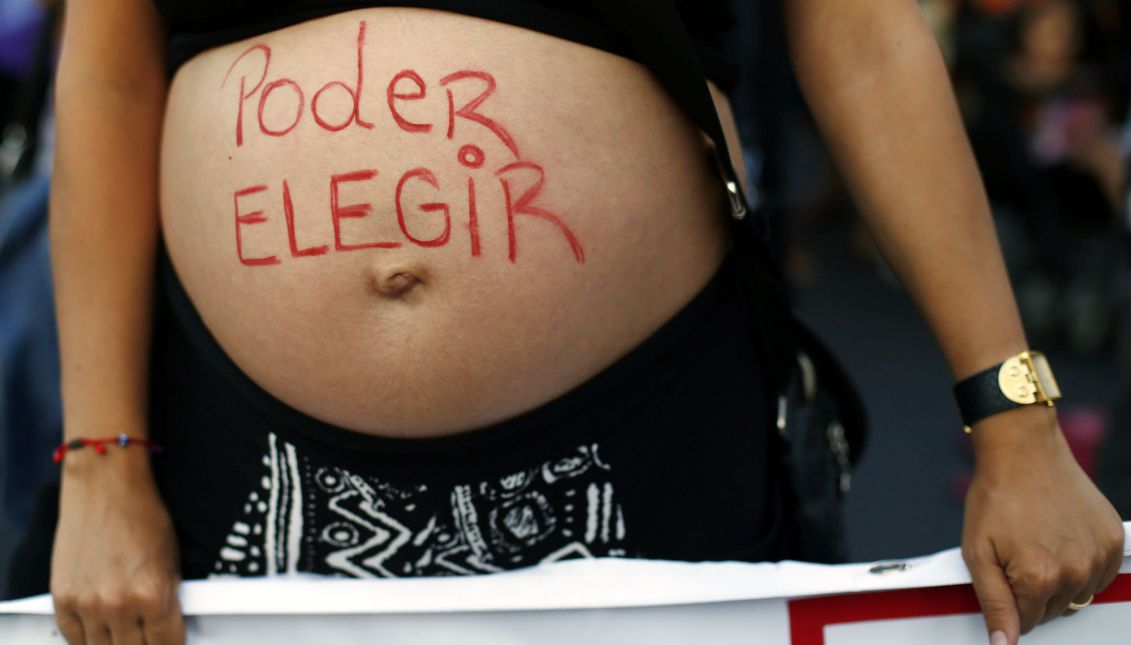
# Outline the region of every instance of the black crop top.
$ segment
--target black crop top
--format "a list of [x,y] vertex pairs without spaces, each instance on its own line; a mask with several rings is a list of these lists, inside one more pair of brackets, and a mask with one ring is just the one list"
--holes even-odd
[[[397,6],[438,9],[470,15],[527,28],[622,55],[627,55],[627,47],[609,26],[605,24],[587,0],[402,0],[391,2],[371,0],[168,0],[153,0],[164,19],[168,38],[167,64],[170,74],[191,57],[208,49],[315,18],[362,7]],[[725,89],[733,84],[737,71],[737,63],[727,51],[728,34],[736,22],[728,0],[676,0],[679,10],[694,41],[707,76]]]

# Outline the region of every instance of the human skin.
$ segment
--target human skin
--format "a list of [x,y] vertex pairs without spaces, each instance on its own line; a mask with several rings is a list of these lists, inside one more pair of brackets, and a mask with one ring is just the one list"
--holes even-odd
[[[164,239],[178,276],[211,333],[239,368],[273,396],[306,414],[354,431],[410,438],[443,435],[489,425],[524,412],[575,387],[638,344],[700,289],[726,253],[725,221],[700,137],[641,66],[623,58],[519,28],[448,13],[381,8],[338,14],[204,52],[181,66],[170,88],[163,133],[160,208]],[[397,274],[405,279],[400,289],[385,288]]]
[[[62,58],[56,86],[57,131],[60,136],[52,189],[50,231],[60,334],[65,437],[106,437],[122,432],[146,438],[146,381],[153,264],[157,227],[157,146],[166,87],[160,57],[150,56],[162,48],[160,24],[150,2],[68,2]],[[52,560],[51,585],[60,632],[69,643],[182,643],[186,637],[175,588],[179,582],[175,535],[155,487],[144,450],[110,450],[99,461],[93,450],[75,451],[62,464],[61,510]]]
[[[959,381],[1028,348],[994,232],[988,203],[950,90],[943,61],[914,2],[870,3],[863,0],[789,0],[787,22],[793,56],[804,93],[865,218],[883,252],[912,295],[936,336],[955,379]],[[1082,603],[1110,584],[1121,564],[1122,532],[1118,515],[1074,461],[1051,408],[1033,406],[995,415],[972,427],[977,466],[966,502],[963,548],[990,634],[1011,645],[1036,625],[1064,614],[1069,602]]]
[[[933,327],[956,378],[972,374],[1026,347],[994,236],[980,182],[959,123],[940,57],[912,2],[874,7],[863,1],[790,0],[789,23],[794,57],[808,98],[878,240]],[[160,21],[148,0],[76,0],[69,5],[57,91],[58,147],[51,222],[63,362],[65,436],[147,435],[145,382],[153,260],[157,228],[159,139],[166,94]],[[994,416],[974,427],[978,468],[968,501],[964,547],[990,627],[1014,643],[1022,631],[1107,585],[1119,564],[1119,519],[1073,462],[1050,410],[1032,408]],[[77,450],[65,460],[52,578],[60,629],[68,642],[181,642],[184,632],[176,597],[176,542],[141,449],[110,450],[105,457]],[[671,292],[638,296],[648,314],[584,361],[567,364],[575,380],[618,351],[662,321],[709,276],[722,251],[713,232],[719,223],[705,219],[691,234],[695,243],[672,249],[689,254],[666,280]],[[544,243],[562,253],[554,266],[571,276],[602,270],[603,255],[589,241],[607,239],[578,216],[568,220],[585,250],[584,264],[559,235]],[[226,257],[252,281],[273,279],[268,272],[287,266],[243,266],[228,245]],[[442,414],[417,428],[422,435],[452,431],[451,420]],[[701,189],[706,171],[678,168],[693,188]],[[527,392],[524,405],[534,404],[565,381]],[[479,424],[513,411],[488,406],[480,409]],[[185,279],[190,294],[208,284],[207,273]],[[295,258],[322,267],[333,261],[327,256]],[[679,152],[690,140],[670,125]],[[687,190],[693,201],[710,200],[710,193]],[[579,298],[598,297],[583,287],[572,287]],[[570,176],[568,159],[551,171]]]

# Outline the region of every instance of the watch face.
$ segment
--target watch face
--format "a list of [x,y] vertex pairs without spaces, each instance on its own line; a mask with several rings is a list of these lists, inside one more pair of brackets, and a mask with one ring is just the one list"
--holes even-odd
[[1003,395],[1015,404],[1026,405],[1041,402],[1050,402],[1060,398],[1061,394],[1048,362],[1043,354],[1036,352],[1024,352],[1006,360],[1000,367],[998,375],[998,384]]
[[1025,354],[1008,358],[1001,366],[998,375],[998,382],[1002,394],[1012,402],[1023,405],[1036,403],[1038,390],[1037,381],[1037,376]]

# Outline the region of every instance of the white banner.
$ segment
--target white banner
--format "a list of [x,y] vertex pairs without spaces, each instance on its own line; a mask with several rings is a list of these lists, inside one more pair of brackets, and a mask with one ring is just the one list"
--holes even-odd
[[[830,566],[789,562],[777,564],[719,563],[694,564],[616,559],[568,561],[520,571],[473,577],[378,580],[341,580],[309,576],[192,581],[182,584],[181,601],[188,620],[189,645],[380,643],[386,645],[457,642],[461,645],[650,643],[655,645],[740,642],[773,645],[985,645],[987,639],[965,566],[957,549],[906,561]],[[1024,639],[1025,645],[1060,645],[1074,641],[1091,645],[1128,645],[1131,641],[1131,523],[1125,525],[1125,558],[1119,579],[1086,610],[1041,627]],[[40,596],[0,604],[0,643],[30,645],[63,643],[55,630],[50,597]]]

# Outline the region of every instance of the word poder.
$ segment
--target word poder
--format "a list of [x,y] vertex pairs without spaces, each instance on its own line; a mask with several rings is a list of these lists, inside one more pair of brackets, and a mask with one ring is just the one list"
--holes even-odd
[[[418,72],[407,68],[393,75],[385,87],[385,104],[391,125],[409,134],[424,135],[442,131],[446,140],[453,140],[458,132],[491,133],[513,158],[493,171],[485,170],[486,154],[482,147],[471,142],[460,146],[455,160],[467,171],[466,225],[470,256],[481,257],[480,228],[482,224],[476,198],[483,176],[503,194],[509,261],[517,261],[517,222],[523,217],[549,224],[564,237],[576,262],[583,263],[586,257],[581,243],[560,216],[537,203],[547,174],[540,164],[522,157],[516,141],[502,125],[479,111],[496,89],[495,77],[483,70],[460,70],[437,79],[437,86],[443,90],[447,108],[447,122],[439,124],[417,121],[408,111],[412,102],[427,100],[431,87]],[[341,232],[346,220],[367,218],[373,210],[372,202],[341,204],[340,191],[343,185],[375,181],[381,169],[361,168],[329,176],[329,217],[333,226],[332,248],[336,252],[396,248],[408,243],[427,248],[443,247],[452,240],[452,206],[448,202],[407,200],[405,193],[419,194],[422,189],[438,192],[441,187],[439,177],[428,167],[415,166],[400,173],[392,199],[402,239],[346,243]],[[272,49],[261,42],[246,49],[233,61],[220,87],[229,90],[235,85],[233,72],[242,60],[249,63],[239,66],[252,72],[239,75],[233,132],[235,147],[242,147],[250,135],[280,138],[290,135],[305,118],[308,90],[289,77],[270,78]],[[310,95],[309,114],[317,127],[332,135],[349,129],[374,130],[377,124],[362,112],[362,98],[366,88],[364,57],[366,22],[360,21],[356,40],[356,76],[350,82],[331,79]],[[250,257],[245,254],[245,236],[253,233],[247,229],[270,220],[263,207],[267,183],[234,188],[235,247],[238,260],[247,267],[280,264],[280,254]],[[296,234],[294,200],[288,180],[281,179],[278,195],[292,258],[315,257],[330,253],[331,243],[301,246]],[[347,98],[353,108],[345,115],[327,115],[318,108],[332,90]],[[266,115],[270,105],[290,94],[294,115],[279,123],[269,123]],[[438,234],[424,235],[420,228],[437,229],[434,224],[419,224],[420,217],[441,217],[442,225]],[[249,64],[253,56],[262,61],[261,69]],[[470,93],[472,98],[456,100]]]

